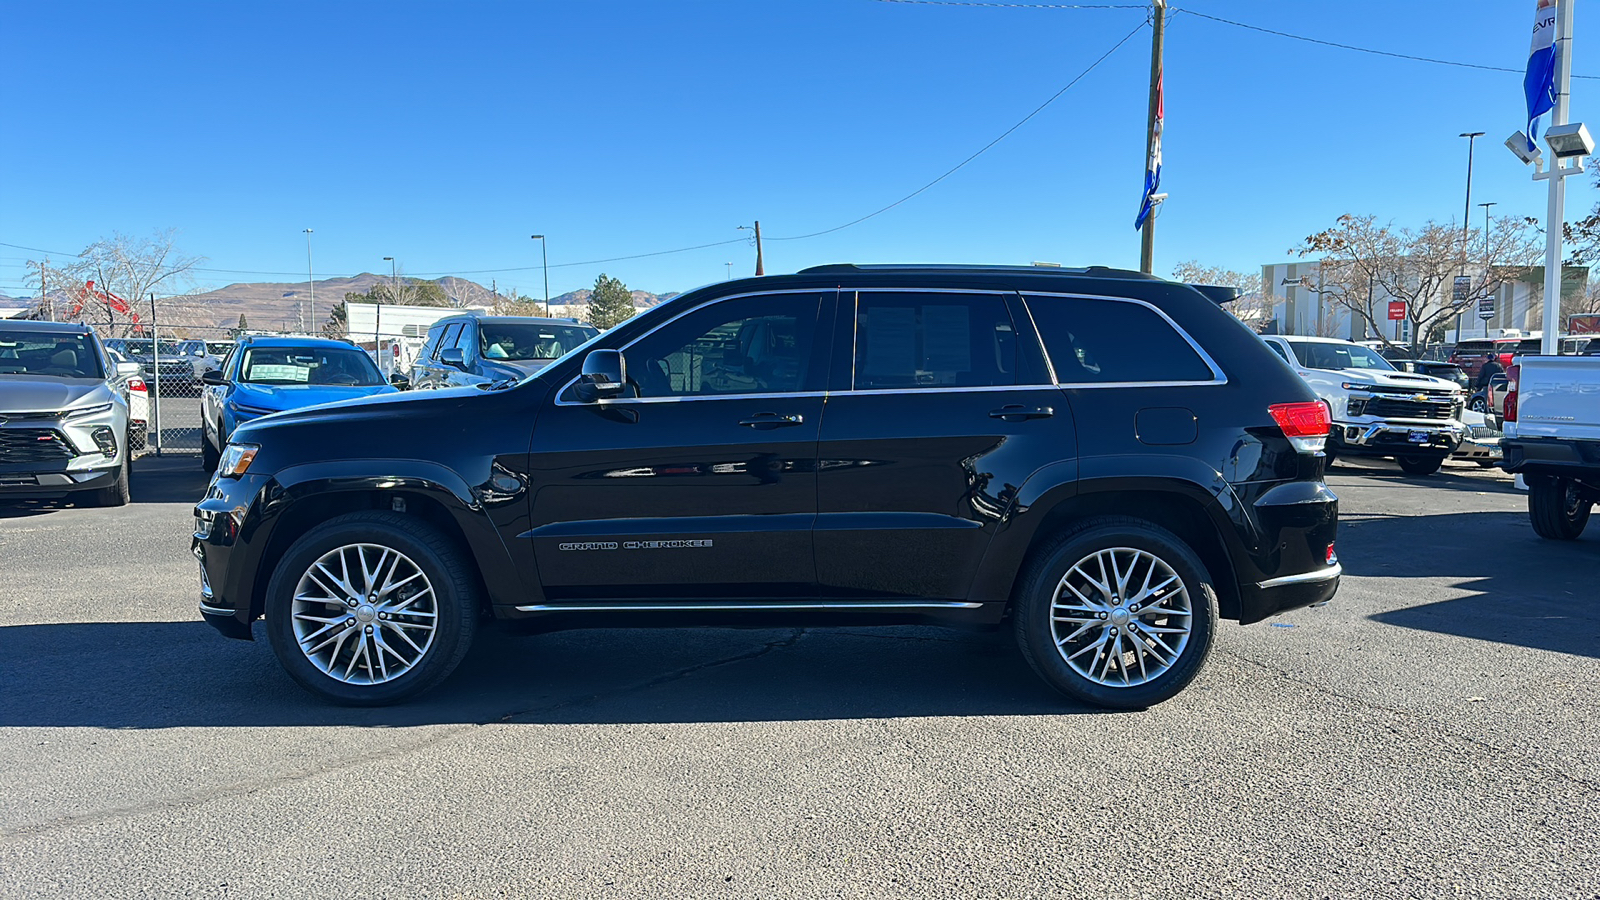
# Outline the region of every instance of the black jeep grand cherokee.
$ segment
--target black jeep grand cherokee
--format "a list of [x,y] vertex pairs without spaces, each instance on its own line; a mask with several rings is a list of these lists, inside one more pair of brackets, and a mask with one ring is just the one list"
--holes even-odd
[[204,617],[226,635],[246,639],[261,615],[279,660],[301,685],[333,702],[390,703],[440,683],[462,659],[481,619],[515,620],[534,628],[706,624],[1010,624],[1026,659],[1050,685],[1081,702],[1139,708],[1176,695],[1203,666],[1220,617],[1247,623],[1333,597],[1341,571],[1333,550],[1338,502],[1323,481],[1326,411],[1295,373],[1203,291],[1120,270],[838,265],[706,287],[644,312],[515,385],[384,396],[268,416],[239,427],[196,514]]

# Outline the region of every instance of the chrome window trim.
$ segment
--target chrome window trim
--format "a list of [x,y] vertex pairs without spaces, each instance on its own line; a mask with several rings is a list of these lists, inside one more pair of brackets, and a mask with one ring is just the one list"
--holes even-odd
[[[791,288],[744,292],[711,298],[677,314],[624,344],[617,352],[625,354],[630,347],[681,319],[700,310],[719,303],[752,297],[794,294],[816,290],[823,293],[831,290],[838,294],[841,289],[836,288],[799,289]],[[688,395],[680,397],[648,398],[609,398],[595,401],[600,404],[617,403],[639,403],[682,402],[691,400],[825,396],[826,391],[777,393],[704,395]],[[557,391],[555,406],[588,406],[593,404],[577,401],[565,401],[560,398],[579,381],[580,375],[572,378]]]
[[1029,297],[1052,297],[1094,300],[1125,303],[1141,306],[1153,312],[1180,336],[1213,372],[1213,379],[1205,381],[1151,381],[1107,383],[1101,382],[1061,382],[1056,374],[1044,336],[1035,323],[1035,331],[1039,334],[1041,349],[1057,386],[1076,390],[1089,389],[1112,389],[1150,387],[1168,388],[1172,387],[1219,386],[1229,384],[1229,379],[1214,359],[1193,337],[1164,311],[1149,302],[1136,298],[1077,293],[1069,293],[1042,291],[1017,291],[1019,296],[1032,319],[1032,311],[1028,304]]

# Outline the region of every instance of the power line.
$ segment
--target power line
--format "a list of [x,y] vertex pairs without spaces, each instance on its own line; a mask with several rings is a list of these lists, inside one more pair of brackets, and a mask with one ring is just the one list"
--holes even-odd
[[[1224,18],[1200,12],[1187,8],[1180,8],[1177,12],[1243,29],[1303,42],[1356,52],[1418,62],[1462,68],[1516,74],[1524,74],[1522,69],[1493,66],[1419,56],[1363,47],[1315,38],[1267,28]],[[1600,76],[1572,75],[1573,78],[1597,80]],[[882,2],[910,2],[910,0],[882,0]]]
[[[767,238],[773,241],[787,241],[807,239],[840,231],[880,215],[912,199],[936,185],[966,166],[1010,135],[1044,110],[1089,74],[1148,25],[1148,21],[1142,22],[1058,91],[1031,112],[987,144],[941,175],[907,195],[873,212],[832,228],[797,236]],[[895,2],[912,2],[912,0],[895,0]]]
[[1047,9],[1129,10],[1149,11],[1149,4],[1046,4],[990,2],[974,2],[974,0],[878,0],[882,2],[924,5],[998,8]]

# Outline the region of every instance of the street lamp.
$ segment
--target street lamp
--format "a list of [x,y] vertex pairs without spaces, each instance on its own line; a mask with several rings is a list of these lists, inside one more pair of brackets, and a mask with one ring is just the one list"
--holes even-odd
[[730,262],[724,262],[727,269],[727,280],[732,280],[731,269],[733,264],[730,260]]
[[390,256],[385,256],[382,260],[391,262],[391,300],[398,300],[397,285],[397,264],[394,257]]
[[[312,270],[312,260],[311,235],[313,231],[310,227],[303,230],[306,236],[308,260],[308,291],[309,315],[314,326],[315,307],[314,300],[314,278]],[[309,331],[306,326],[305,315],[302,314],[301,332]]]
[[[374,341],[374,357],[382,366],[381,329],[381,303],[376,303],[375,308]],[[391,299],[395,301],[399,299],[397,292],[397,264],[393,256],[385,256],[383,260],[391,262]]]
[[540,241],[541,247],[541,252],[544,288],[544,313],[547,318],[550,314],[549,305],[548,264],[546,236],[541,233],[529,236],[534,240]]

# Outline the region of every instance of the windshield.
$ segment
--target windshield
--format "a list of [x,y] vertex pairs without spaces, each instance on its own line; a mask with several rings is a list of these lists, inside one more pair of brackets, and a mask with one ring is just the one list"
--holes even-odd
[[78,334],[29,332],[0,330],[0,375],[17,374],[77,378],[103,379],[105,375],[96,350],[88,335]]
[[263,347],[247,349],[240,368],[240,381],[253,384],[274,385],[374,386],[386,383],[369,357],[363,352],[355,349],[312,347]]
[[233,346],[233,342],[211,342],[205,342],[205,351],[210,354],[220,356],[226,355]]
[[[125,339],[120,342],[124,352],[130,355],[145,356],[151,356],[155,342],[149,339]],[[175,342],[161,341],[159,351],[162,356],[175,356],[182,355]]]
[[483,322],[480,331],[480,356],[485,359],[498,360],[553,360],[598,334],[598,330],[589,326],[571,325]]
[[1300,364],[1308,368],[1330,370],[1338,370],[1356,368],[1396,371],[1394,366],[1373,351],[1359,345],[1339,343],[1303,342],[1291,342],[1291,346]]

